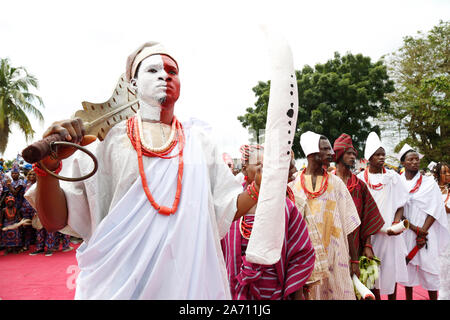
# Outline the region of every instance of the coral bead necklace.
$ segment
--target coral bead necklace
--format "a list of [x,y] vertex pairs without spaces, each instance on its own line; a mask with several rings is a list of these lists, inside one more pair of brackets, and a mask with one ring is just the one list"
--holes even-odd
[[[171,134],[167,142],[161,147],[157,148],[145,146],[142,142],[143,138],[142,129],[142,121],[139,116],[131,117],[127,122],[127,134],[133,146],[137,153],[139,171],[144,191],[150,203],[159,214],[168,215],[174,214],[177,210],[181,194],[182,185],[183,169],[184,165],[183,160],[183,152],[185,141],[184,132],[181,123],[173,116]],[[158,157],[164,159],[170,159],[178,156],[179,160],[177,182],[177,188],[175,198],[172,207],[160,206],[154,199],[149,189],[143,165],[142,155],[149,157]],[[173,156],[168,156],[178,143],[179,153]],[[174,139],[176,130],[177,138]]]

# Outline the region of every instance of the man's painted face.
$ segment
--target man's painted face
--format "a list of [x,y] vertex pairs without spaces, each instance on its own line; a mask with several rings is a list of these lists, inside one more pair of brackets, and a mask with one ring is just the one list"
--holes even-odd
[[178,99],[180,92],[180,83],[178,75],[178,69],[176,63],[169,57],[165,55],[152,55],[142,61],[138,70],[136,84],[138,97],[143,101],[153,106],[160,106],[163,108],[167,106],[172,106]]

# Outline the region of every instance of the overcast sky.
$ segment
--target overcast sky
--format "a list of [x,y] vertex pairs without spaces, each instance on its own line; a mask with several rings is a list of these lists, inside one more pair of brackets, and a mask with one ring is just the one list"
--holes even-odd
[[[373,61],[400,48],[404,36],[416,34],[419,30],[427,32],[441,20],[448,20],[450,16],[450,1],[443,0],[347,1],[301,1],[297,0],[257,1],[238,0],[216,1],[137,0],[107,1],[6,1],[0,0],[0,58],[9,57],[13,66],[23,66],[40,81],[38,93],[44,100],[45,107],[42,111],[45,118],[44,124],[33,121],[36,134],[34,141],[40,139],[45,129],[54,121],[69,118],[77,110],[82,108],[81,101],[103,102],[109,99],[119,77],[124,72],[126,57],[145,41],[158,40],[172,51],[180,66],[181,94],[175,112],[180,120],[198,118],[210,124],[223,149],[236,157],[240,145],[247,142],[248,134],[237,119],[237,115],[243,115],[247,107],[253,106],[255,97],[251,89],[261,80],[266,81],[269,76],[267,49],[265,40],[258,26],[264,23],[282,32],[292,47],[295,68],[300,69],[306,64],[322,63],[333,57],[335,51],[370,56]],[[20,131],[14,127],[4,157],[10,159],[16,156],[27,144]]]

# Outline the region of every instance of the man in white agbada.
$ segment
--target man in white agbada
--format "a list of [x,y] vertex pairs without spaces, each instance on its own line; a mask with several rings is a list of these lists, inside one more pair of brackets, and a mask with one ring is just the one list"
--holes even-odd
[[408,281],[406,263],[405,258],[408,253],[406,247],[403,233],[399,234],[393,233],[389,228],[392,224],[399,223],[403,214],[403,208],[408,199],[408,191],[400,180],[400,176],[395,171],[384,168],[385,154],[385,149],[378,136],[375,132],[371,132],[366,141],[364,157],[369,161],[368,167],[356,176],[366,183],[377,205],[385,223],[379,232],[372,236],[372,244],[374,253],[381,261],[379,277],[375,283],[374,294],[379,301],[380,294],[387,295],[389,300],[396,300],[396,283]]
[[420,249],[415,256],[408,264],[408,281],[400,283],[405,286],[406,300],[413,300],[413,287],[419,285],[428,291],[430,300],[437,300],[438,296],[438,291],[440,286],[439,253],[444,252],[449,242],[450,238],[447,219],[443,201],[441,201],[441,192],[434,178],[430,176],[421,175],[419,170],[421,155],[406,143],[398,155],[398,157],[405,169],[401,176],[401,180],[409,191],[409,199],[404,208],[404,216],[410,223],[410,228],[406,230],[404,235],[408,252],[410,252],[416,246]]
[[[193,122],[184,124],[180,132],[178,120],[173,115],[175,103],[179,95],[178,64],[159,43],[150,42],[143,45],[128,58],[126,77],[135,86],[140,103],[141,120],[135,117],[118,123],[108,133],[103,141],[90,144],[88,148],[95,153],[99,163],[98,172],[92,178],[76,183],[64,183],[50,176],[38,176],[36,187],[30,190],[26,196],[37,210],[42,223],[48,229],[81,236],[85,240],[76,253],[80,271],[77,282],[75,299],[231,299],[220,240],[228,231],[232,222],[250,209],[256,203],[235,180],[217,148],[202,129]],[[81,119],[72,119],[54,123],[45,133],[44,137],[57,132],[66,140],[86,145],[93,141],[93,137],[85,136]],[[91,170],[91,160],[79,151],[72,159],[73,176],[82,176]],[[158,154],[171,147],[171,139],[176,140],[176,145],[168,155],[173,159],[142,156],[142,171],[138,165],[138,139],[142,142],[142,149]],[[58,150],[58,159],[45,158],[43,162],[50,170],[57,169],[61,159],[69,157],[74,151]],[[178,191],[182,192],[177,206],[174,200]],[[185,140],[182,158],[180,150],[183,135]],[[261,175],[259,171],[256,186],[258,192]],[[175,213],[167,215],[172,205]],[[136,132],[140,128],[144,134]]]

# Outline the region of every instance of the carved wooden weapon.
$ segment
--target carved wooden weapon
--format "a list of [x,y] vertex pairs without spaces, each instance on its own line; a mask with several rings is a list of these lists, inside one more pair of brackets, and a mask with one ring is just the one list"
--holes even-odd
[[[65,141],[65,138],[57,134],[53,134],[45,138],[36,142],[25,148],[22,152],[23,159],[29,163],[34,163],[39,162],[42,168],[49,174],[59,179],[67,181],[78,181],[86,179],[93,175],[97,171],[98,165],[96,157],[88,150],[80,145]],[[76,111],[73,118],[77,117],[82,119],[85,129],[85,135],[94,135],[102,142],[110,129],[116,124],[136,114],[139,107],[139,103],[136,97],[136,93],[130,86],[129,82],[125,80],[125,76],[123,74],[119,80],[113,93],[110,99],[103,103],[82,102],[83,110]],[[41,160],[50,155],[56,155],[57,145],[62,145],[71,146],[81,150],[89,155],[94,160],[94,168],[92,172],[85,176],[78,178],[68,178],[57,175],[50,171],[42,164]]]

